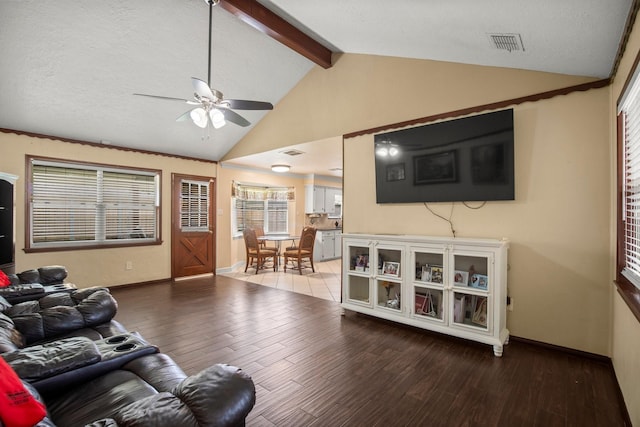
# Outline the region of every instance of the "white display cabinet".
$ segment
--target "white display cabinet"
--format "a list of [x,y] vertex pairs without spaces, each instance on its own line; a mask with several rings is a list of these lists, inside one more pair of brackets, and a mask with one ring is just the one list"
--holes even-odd
[[474,239],[394,235],[343,234],[343,308],[410,325],[492,345],[496,356],[502,356],[503,346],[508,342],[509,332],[506,326],[507,266],[508,240]]

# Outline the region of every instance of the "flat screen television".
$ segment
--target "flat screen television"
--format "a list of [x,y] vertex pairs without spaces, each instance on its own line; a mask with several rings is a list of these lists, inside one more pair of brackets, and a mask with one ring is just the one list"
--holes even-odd
[[434,123],[412,128],[375,135],[374,141],[375,149],[376,191],[377,203],[401,203],[514,200],[514,129],[513,108],[489,113]]

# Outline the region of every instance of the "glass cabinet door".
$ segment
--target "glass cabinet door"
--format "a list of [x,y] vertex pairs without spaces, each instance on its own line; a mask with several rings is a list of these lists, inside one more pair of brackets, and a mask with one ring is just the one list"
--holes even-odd
[[492,286],[491,282],[492,274],[493,259],[490,254],[484,255],[469,253],[453,253],[453,263],[452,280],[453,286],[452,305],[452,324],[469,328],[488,330],[491,317],[491,301],[489,297]]
[[371,255],[370,246],[363,244],[363,242],[351,242],[345,239],[344,246],[346,256],[344,268],[345,269],[344,282],[344,287],[345,291],[344,296],[345,300],[354,303],[368,306],[372,306],[371,287],[371,281],[372,271],[370,266],[371,262]]
[[376,307],[390,310],[398,313],[403,311],[403,303],[402,286],[404,263],[404,250],[402,246],[397,246],[390,244],[375,244],[375,270],[374,274],[375,278],[374,286],[376,291]]
[[413,304],[411,308],[411,312],[414,318],[425,320],[435,320],[441,322],[445,320],[446,294],[444,290],[447,267],[447,260],[444,249],[440,247],[412,247],[411,252],[412,278],[411,276]]

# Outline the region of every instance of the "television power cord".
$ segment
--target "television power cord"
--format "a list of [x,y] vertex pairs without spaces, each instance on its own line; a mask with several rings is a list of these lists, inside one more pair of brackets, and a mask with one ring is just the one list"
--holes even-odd
[[455,203],[451,203],[451,210],[449,216],[449,218],[444,217],[444,216],[439,214],[434,211],[429,207],[427,202],[424,202],[424,204],[425,208],[435,216],[449,223],[452,235],[455,239],[456,236],[455,234],[456,232],[453,223],[451,219],[453,215],[454,207]]

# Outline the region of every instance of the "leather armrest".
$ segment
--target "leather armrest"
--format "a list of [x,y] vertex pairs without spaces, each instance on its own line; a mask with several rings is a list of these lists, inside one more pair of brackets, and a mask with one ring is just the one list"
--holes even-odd
[[195,375],[186,378],[170,392],[161,392],[129,404],[114,414],[116,422],[123,425],[196,425],[235,426],[243,425],[247,416],[255,404],[255,388],[251,378],[238,368],[226,365],[219,364],[210,367]]
[[89,365],[96,363],[101,360],[101,355],[95,343],[85,337],[75,337],[26,348],[2,354],[2,356],[22,379],[32,382],[57,375]]

